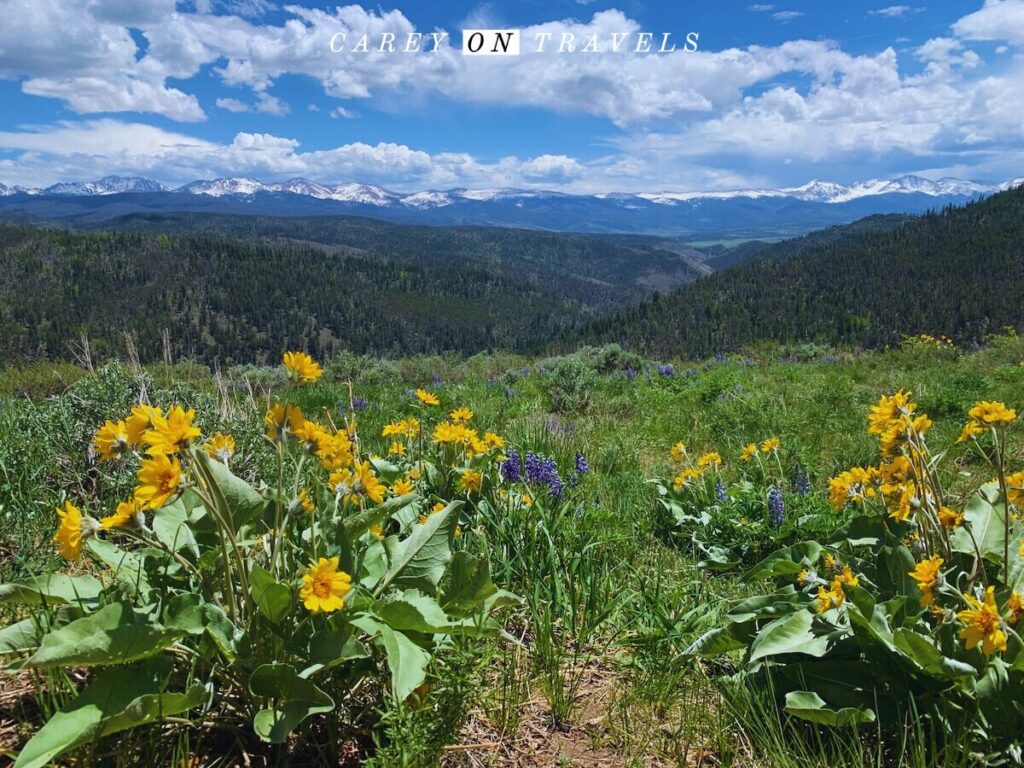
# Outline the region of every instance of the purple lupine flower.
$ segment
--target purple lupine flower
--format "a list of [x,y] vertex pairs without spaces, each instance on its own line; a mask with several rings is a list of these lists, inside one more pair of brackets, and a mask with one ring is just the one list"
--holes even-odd
[[557,462],[552,458],[539,456],[532,452],[528,452],[525,461],[526,478],[528,483],[539,486],[547,486],[552,497],[556,499],[561,498],[564,492],[564,483],[558,471]]
[[778,528],[783,524],[784,518],[784,501],[782,492],[777,486],[773,486],[770,490],[768,496],[769,519],[772,527]]
[[433,387],[440,387],[443,383],[443,379],[439,373],[434,373],[432,377]]
[[803,467],[797,467],[792,484],[792,489],[793,493],[803,496],[809,494],[811,489],[809,475]]
[[504,393],[506,400],[510,400],[513,396],[513,392],[511,388],[507,386],[506,385]]
[[720,503],[724,503],[728,501],[727,489],[720,477],[716,482],[715,488],[716,498]]
[[588,474],[590,467],[583,453],[581,452],[576,452],[574,460],[574,464],[575,472],[580,475]]
[[354,411],[362,411],[367,409],[369,405],[368,400],[362,397],[354,397],[351,404]]
[[579,481],[579,477],[576,472],[571,472],[568,477],[568,484],[571,489],[575,489],[578,485]]
[[518,482],[521,478],[521,461],[519,453],[514,449],[510,449],[505,460],[500,465],[500,471],[504,479],[509,482]]
[[659,375],[666,377],[673,377],[675,374],[674,366],[671,364],[662,364],[658,366],[658,371]]
[[630,366],[625,369],[624,375],[627,379],[631,381],[635,379],[637,374],[635,370]]
[[717,363],[724,363],[726,360],[725,354],[721,351],[717,351],[714,356]]

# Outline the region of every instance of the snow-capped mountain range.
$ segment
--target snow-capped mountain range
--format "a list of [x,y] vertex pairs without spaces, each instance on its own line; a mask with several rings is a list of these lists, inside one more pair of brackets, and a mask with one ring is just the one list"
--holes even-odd
[[278,216],[358,215],[402,223],[437,225],[483,225],[597,233],[643,233],[682,236],[776,237],[789,236],[877,214],[911,214],[965,202],[1024,184],[1024,177],[996,184],[949,178],[934,181],[917,176],[869,180],[848,185],[819,180],[791,188],[688,192],[620,193],[586,195],[509,188],[430,190],[408,193],[364,183],[321,184],[301,177],[281,182],[266,182],[244,177],[198,180],[173,189],[146,178],[110,176],[92,182],[65,182],[42,188],[0,187],[0,215],[48,220],[73,219],[100,221],[143,213],[189,212],[211,214]]
[[561,197],[593,197],[598,199],[624,201],[636,198],[663,205],[673,205],[679,202],[705,199],[766,198],[790,198],[809,202],[842,203],[869,196],[916,193],[934,197],[970,197],[989,194],[1024,184],[1024,177],[997,184],[950,178],[934,181],[910,174],[892,180],[874,179],[849,185],[815,179],[801,186],[775,189],[746,189],[692,192],[615,193],[586,196],[539,190],[525,190],[512,188],[431,190],[412,193],[398,193],[373,184],[351,183],[328,185],[297,177],[283,182],[265,182],[243,177],[197,180],[174,189],[147,178],[108,176],[92,182],[62,182],[43,188],[27,188],[0,184],[0,194],[5,196],[17,194],[83,196],[162,192],[219,197],[232,196],[241,197],[265,193],[287,193],[319,199],[379,206],[403,205],[419,209],[443,207],[461,200],[482,201]]

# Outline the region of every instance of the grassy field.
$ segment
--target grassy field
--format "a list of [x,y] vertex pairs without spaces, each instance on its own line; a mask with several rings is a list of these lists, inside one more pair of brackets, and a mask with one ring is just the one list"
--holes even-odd
[[[739,457],[745,444],[779,438],[777,484],[787,505],[787,537],[802,533],[794,510],[830,530],[844,521],[826,503],[828,480],[849,466],[872,463],[877,441],[865,433],[866,413],[880,396],[906,387],[935,423],[928,440],[935,446],[951,445],[974,402],[993,399],[1024,407],[1024,342],[1001,336],[975,352],[910,342],[901,349],[864,353],[814,347],[757,349],[722,359],[653,363],[610,349],[584,351],[567,360],[532,360],[500,355],[379,361],[351,356],[325,362],[324,378],[292,395],[304,413],[339,420],[354,411],[367,452],[386,455],[389,441],[379,435],[419,387],[438,394],[444,412],[465,405],[475,413],[473,423],[502,435],[508,447],[555,458],[560,468],[572,467],[579,453],[590,467],[575,487],[532,519],[466,518],[463,539],[489,554],[494,582],[523,599],[503,614],[506,637],[459,638],[433,654],[425,687],[401,704],[369,685],[350,701],[340,728],[325,736],[312,726],[284,744],[268,747],[246,737],[227,738],[199,714],[176,726],[152,725],[94,742],[75,751],[76,765],[129,764],[142,753],[162,765],[251,764],[421,766],[943,765],[960,761],[936,749],[928,729],[910,730],[904,748],[894,747],[880,724],[855,731],[797,724],[766,699],[727,687],[722,681],[739,663],[737,655],[708,660],[684,652],[697,637],[720,625],[734,601],[771,591],[769,582],[743,582],[743,566],[718,570],[697,566],[706,556],[667,514],[650,479],[673,477],[672,446],[682,440],[692,456],[720,452],[725,495],[740,495],[745,477],[762,490],[768,486]],[[53,548],[54,509],[69,499],[89,509],[107,510],[132,490],[132,470],[101,466],[88,448],[97,427],[141,401],[194,407],[205,434],[231,432],[239,445],[233,471],[244,479],[273,473],[273,453],[262,433],[263,412],[287,386],[281,369],[236,368],[215,377],[205,368],[183,364],[140,369],[114,363],[91,373],[72,366],[43,365],[4,370],[0,379],[0,582],[67,568]],[[13,755],[48,715],[69,701],[88,676],[79,670],[7,676],[0,684],[0,755]],[[989,479],[980,460],[960,446],[942,457],[937,470],[961,496]],[[1024,445],[1012,431],[1007,462],[1020,467]],[[0,605],[0,625],[24,615],[21,608]],[[757,540],[753,549],[763,553],[777,542]],[[796,492],[802,476],[809,478],[810,493]],[[768,509],[754,505],[748,514],[766,518]]]

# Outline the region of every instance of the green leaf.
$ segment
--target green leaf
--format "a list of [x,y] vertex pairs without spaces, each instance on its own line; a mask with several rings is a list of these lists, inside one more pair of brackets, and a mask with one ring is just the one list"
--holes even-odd
[[446,632],[453,626],[444,611],[434,598],[415,590],[407,590],[388,602],[378,603],[373,609],[378,618],[396,630],[432,633]]
[[380,475],[388,484],[394,482],[403,472],[401,468],[383,458],[376,457],[369,460],[379,476]]
[[828,637],[815,635],[812,631],[814,616],[807,610],[792,613],[769,623],[760,631],[751,644],[749,661],[753,662],[761,658],[786,654],[798,654],[821,657],[828,651]]
[[397,700],[402,701],[424,682],[430,657],[429,653],[418,646],[404,634],[394,630],[389,626],[369,615],[363,614],[350,623],[371,635],[376,643],[384,648],[391,676],[393,694]]
[[[138,552],[125,550],[109,541],[93,537],[87,541],[86,545],[90,552],[111,569],[119,582],[127,586],[135,595],[149,595],[151,588],[145,569],[146,556]],[[165,560],[169,560],[168,556],[164,553],[159,554]]]
[[483,556],[475,556],[465,551],[458,551],[454,555],[441,584],[441,605],[447,613],[457,616],[467,616],[480,609],[489,597],[497,593],[497,588],[491,579],[488,559]]
[[875,713],[869,709],[854,708],[830,709],[817,693],[808,691],[793,691],[786,694],[785,703],[785,711],[789,714],[802,719],[829,726],[847,726],[875,722]]
[[976,671],[973,666],[963,662],[943,656],[932,640],[918,633],[906,628],[899,628],[893,634],[893,643],[895,647],[920,668],[929,674],[945,678],[953,678],[976,675]]
[[310,640],[309,651],[309,661],[311,666],[303,672],[303,676],[307,676],[310,672],[333,667],[348,661],[368,657],[367,652],[354,634],[349,626],[336,629],[328,629],[315,633]]
[[383,504],[363,511],[345,518],[341,523],[345,537],[352,541],[373,526],[381,524],[397,512],[410,504],[418,498],[416,494],[408,494],[386,500]]
[[67,603],[80,605],[84,607],[94,607],[103,588],[100,582],[92,575],[71,575],[56,573],[49,573],[12,582],[0,584],[0,604],[51,605]]
[[732,627],[727,628],[717,628],[707,631],[688,646],[684,652],[685,655],[696,655],[710,657],[716,656],[746,647],[747,643],[736,638],[731,631]]
[[184,496],[180,496],[174,501],[158,510],[154,513],[152,527],[157,538],[172,551],[177,552],[186,550],[198,558],[199,554],[199,548],[191,528],[188,523],[190,515],[185,505]]
[[793,585],[788,585],[768,595],[761,595],[746,599],[733,606],[726,615],[729,620],[736,623],[743,623],[753,619],[773,618],[806,609],[810,599],[804,594],[797,591]]
[[183,693],[161,693],[173,668],[170,659],[158,658],[139,664],[101,671],[75,699],[55,714],[25,745],[14,764],[16,768],[41,768],[54,762],[57,757],[72,749],[111,734],[159,721],[165,717],[180,714],[202,704],[206,697],[206,692],[202,685],[194,685]]
[[262,709],[254,716],[254,730],[260,739],[274,743],[280,743],[286,740],[291,731],[311,715],[332,711],[334,707],[333,699],[309,680],[300,677],[292,665],[277,663],[260,665],[252,673],[249,680],[250,692],[255,696],[262,696],[273,700],[273,706]]
[[1002,562],[1005,542],[1004,517],[1004,507],[1001,501],[997,483],[989,483],[979,488],[964,509],[964,525],[956,530],[950,538],[954,551],[975,555],[975,541],[983,558],[995,562]]
[[385,541],[389,562],[388,570],[381,584],[377,589],[378,595],[390,584],[421,588],[433,593],[452,557],[450,545],[458,519],[458,511],[463,505],[463,501],[452,501],[443,510],[429,515],[425,523],[416,526],[411,534],[402,541],[396,536],[389,536]]
[[260,566],[255,566],[250,575],[250,592],[261,614],[275,624],[279,624],[288,614],[291,609],[293,600],[292,589],[287,585],[275,580],[271,574]]
[[821,555],[823,549],[821,545],[814,541],[806,541],[795,545],[778,550],[754,566],[744,577],[744,581],[749,582],[781,577],[790,578],[797,576],[801,571],[816,564]]
[[224,463],[210,458],[205,452],[200,450],[195,454],[213,481],[213,486],[210,490],[216,499],[224,504],[230,512],[231,520],[235,531],[259,516],[267,503],[266,499],[247,483],[234,475]]
[[49,630],[50,620],[47,615],[42,613],[37,616],[33,616],[14,623],[0,630],[0,655],[32,651],[39,647],[42,636]]
[[108,605],[96,612],[78,619],[45,635],[37,652],[23,663],[25,668],[37,668],[121,664],[155,655],[185,635],[181,629],[165,628],[156,624],[140,623],[130,606],[117,603]]

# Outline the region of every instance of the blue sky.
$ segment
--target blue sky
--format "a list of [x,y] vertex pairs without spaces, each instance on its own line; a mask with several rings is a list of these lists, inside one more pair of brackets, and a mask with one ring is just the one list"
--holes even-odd
[[[1024,174],[1024,0],[829,2],[818,0],[762,3],[631,0],[528,0],[480,3],[463,0],[344,6],[300,0],[295,5],[255,0],[0,0],[0,182],[31,187],[116,173],[144,175],[171,184],[224,175],[276,180],[302,176],[326,183],[370,182],[400,190],[509,186],[546,188],[577,192],[668,191],[800,185],[815,177],[843,182],[913,173],[1000,181]],[[451,36],[438,53],[331,53],[330,40],[341,30],[352,40],[366,31],[374,48],[382,35],[441,31]],[[462,28],[523,29],[523,54],[513,58],[463,57],[459,49]],[[699,33],[698,52],[638,53],[631,49],[640,32],[669,33],[680,48],[687,33]],[[594,54],[533,51],[535,35],[543,31],[597,40]],[[612,33],[627,34],[623,51],[608,51]]]

